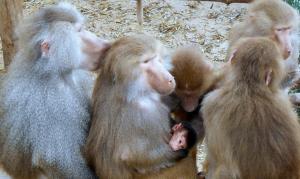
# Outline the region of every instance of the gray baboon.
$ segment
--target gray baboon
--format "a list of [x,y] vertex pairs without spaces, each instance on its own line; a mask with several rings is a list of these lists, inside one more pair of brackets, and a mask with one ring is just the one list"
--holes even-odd
[[96,70],[99,66],[103,54],[109,45],[105,42],[83,28],[83,17],[74,7],[68,4],[63,3],[58,5],[45,8],[32,15],[17,28],[18,42],[17,54],[9,68],[1,90],[1,106],[3,113],[0,117],[0,161],[5,171],[14,178],[30,179],[38,177],[42,174],[50,178],[94,178],[95,176],[86,163],[81,152],[81,148],[84,144],[88,130],[90,117],[90,98],[93,80],[87,70]]

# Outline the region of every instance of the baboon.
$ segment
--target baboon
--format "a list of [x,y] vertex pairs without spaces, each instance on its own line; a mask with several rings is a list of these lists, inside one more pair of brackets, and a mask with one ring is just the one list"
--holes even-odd
[[201,52],[198,48],[194,47],[186,46],[176,49],[171,58],[172,60],[172,65],[171,74],[175,77],[176,87],[174,93],[169,96],[163,98],[164,102],[170,107],[171,111],[170,118],[178,123],[183,121],[190,123],[197,133],[198,142],[202,142],[204,135],[204,131],[203,120],[201,114],[199,114],[200,104],[203,97],[206,94],[214,88],[216,82],[217,76],[212,65]]
[[153,38],[145,35],[136,35],[134,36],[124,37],[113,43],[104,60],[104,65],[98,78],[97,78],[93,94],[93,113],[90,132],[87,139],[86,152],[89,163],[95,168],[97,175],[101,178],[165,178],[170,177],[174,178],[186,176],[189,177],[197,174],[190,157],[186,159],[181,159],[187,155],[179,151],[173,151],[169,145],[170,137],[169,109],[161,100],[160,96],[170,94],[175,89],[175,82],[173,77],[167,70],[166,66],[169,66],[164,48],[160,43]]
[[298,71],[299,43],[299,15],[296,10],[289,5],[285,2],[281,0],[255,0],[249,7],[249,11],[244,21],[235,24],[231,30],[229,37],[231,46],[239,39],[243,37],[250,37],[267,36],[272,38],[280,44],[280,48],[285,59],[285,70],[288,72],[282,83],[282,87],[288,90],[292,85],[294,80],[299,77]]
[[236,178],[259,179],[257,178],[280,179],[286,178],[293,179],[298,179],[300,176],[300,130],[296,115],[289,100],[286,95],[280,87],[280,83],[284,75],[282,55],[276,44],[268,38],[262,37],[256,37],[256,38],[242,39],[237,42],[231,52],[231,57],[228,73],[225,80],[224,85],[210,93],[204,98],[201,111],[203,115],[206,134],[208,170],[207,179],[229,179]]
[[83,157],[81,149],[85,143],[89,125],[91,108],[90,101],[93,83],[93,78],[86,70],[98,70],[104,52],[109,48],[108,44],[83,28],[84,19],[80,13],[71,5],[64,3],[48,7],[42,9],[27,19],[17,28],[18,46],[17,54],[9,68],[1,90],[0,109],[3,109],[3,113],[0,117],[0,162],[6,172],[14,178],[27,179],[39,178],[42,174],[48,178],[96,178],[95,174],[91,171]]
[[189,149],[193,147],[197,141],[197,135],[195,131],[189,123],[185,122],[180,122],[182,123],[178,123],[171,126],[171,134],[172,136],[169,142],[169,144],[173,151],[181,150],[185,150]]
[[199,99],[213,87],[216,77],[214,71],[213,66],[200,51],[200,49],[193,47],[184,47],[176,50],[172,58],[172,63],[173,67],[170,73],[175,77],[176,85],[175,92],[176,96],[180,99],[180,104],[185,111],[190,112],[194,111],[197,107],[199,103]]

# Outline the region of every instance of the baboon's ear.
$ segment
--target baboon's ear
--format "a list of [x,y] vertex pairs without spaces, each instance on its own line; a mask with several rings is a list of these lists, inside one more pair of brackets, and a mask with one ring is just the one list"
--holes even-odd
[[269,68],[266,73],[265,78],[265,83],[268,87],[271,82],[272,80],[272,77],[273,73],[271,68]]
[[228,60],[228,63],[232,64],[233,62],[233,58],[234,58],[237,51],[237,49],[234,49],[231,53],[231,54]]
[[40,45],[41,53],[42,51],[42,56],[45,56],[43,57],[48,56],[50,47],[49,41],[47,40],[43,40]]

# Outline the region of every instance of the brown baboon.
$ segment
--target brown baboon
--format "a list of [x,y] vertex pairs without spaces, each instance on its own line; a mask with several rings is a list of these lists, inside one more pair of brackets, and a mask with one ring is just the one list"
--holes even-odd
[[268,38],[260,37],[255,38],[243,39],[238,41],[231,52],[231,57],[228,73],[225,80],[224,85],[210,93],[204,98],[201,111],[203,115],[206,132],[208,170],[207,179],[226,179],[239,178],[256,179],[260,178],[267,179],[284,179],[282,178],[297,179],[300,177],[300,130],[296,115],[292,108],[292,106],[286,95],[280,88],[280,83],[284,74],[282,56],[280,51],[276,44]]
[[95,70],[99,68],[101,57],[109,45],[105,42],[83,28],[83,17],[74,7],[68,4],[63,3],[56,6],[47,7],[34,14],[22,23],[17,29],[18,39],[18,48],[16,56],[9,68],[0,91],[0,108],[3,113],[0,117],[0,162],[6,172],[14,178],[25,179],[34,179],[44,175],[48,178],[81,178],[96,178],[95,174],[90,170],[83,157],[81,151],[86,139],[90,117],[90,100],[93,82],[93,78],[86,70]]
[[299,41],[299,16],[296,10],[282,0],[255,0],[249,7],[249,11],[244,21],[235,24],[232,29],[230,33],[230,47],[239,39],[243,37],[250,37],[267,36],[272,38],[280,44],[280,48],[285,59],[284,65],[287,72],[287,74],[282,83],[282,87],[289,89],[292,85],[293,81],[299,76],[298,73]]
[[173,67],[171,73],[174,77],[176,82],[175,95],[179,98],[181,106],[185,111],[190,112],[194,111],[197,107],[199,103],[199,99],[213,87],[216,78],[214,71],[213,66],[205,57],[200,51],[200,49],[191,47],[186,47],[184,48],[177,49],[172,57],[172,63]]
[[201,52],[201,50],[195,47],[187,47],[177,48],[172,56],[172,66],[171,73],[174,77],[176,82],[176,87],[174,92],[172,95],[162,98],[165,102],[171,109],[171,118],[176,122],[182,122],[182,121],[191,123],[191,125],[197,133],[198,142],[202,142],[204,137],[204,133],[203,120],[201,114],[199,114],[200,103],[204,95],[214,88],[216,81],[216,74],[213,67],[206,58]]
[[[175,89],[175,82],[173,77],[164,66],[167,62],[165,58],[165,51],[162,45],[152,37],[141,35],[124,37],[114,42],[106,55],[103,68],[96,82],[93,95],[93,101],[94,107],[90,132],[87,140],[86,151],[87,156],[90,163],[95,169],[97,174],[100,178],[159,178],[183,176],[178,172],[189,173],[188,177],[197,174],[190,157],[181,161],[177,161],[187,155],[179,151],[173,151],[168,143],[171,137],[170,131],[169,114],[169,109],[160,99],[161,96],[170,94]],[[174,172],[171,168],[182,169]]]

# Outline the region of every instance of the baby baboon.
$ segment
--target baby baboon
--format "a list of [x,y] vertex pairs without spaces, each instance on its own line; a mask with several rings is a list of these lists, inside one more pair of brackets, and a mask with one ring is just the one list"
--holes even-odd
[[213,89],[216,82],[216,74],[214,70],[213,66],[206,58],[199,48],[186,46],[187,47],[181,47],[175,50],[174,54],[172,56],[172,66],[171,73],[174,77],[176,82],[176,87],[174,93],[169,96],[163,98],[164,102],[170,107],[171,111],[171,119],[178,123],[183,122],[188,122],[193,127],[197,134],[198,141],[202,142],[204,135],[204,129],[202,116],[199,112],[200,104],[205,94],[206,94]]

